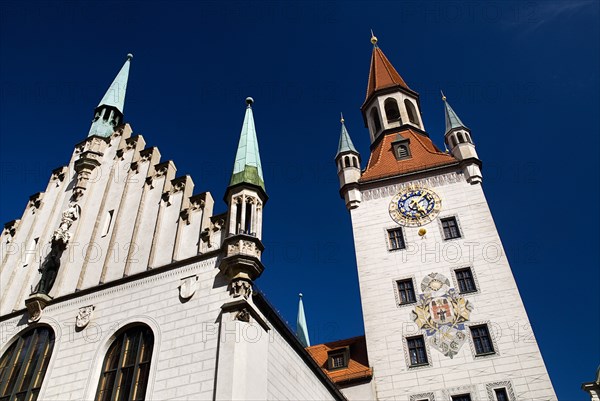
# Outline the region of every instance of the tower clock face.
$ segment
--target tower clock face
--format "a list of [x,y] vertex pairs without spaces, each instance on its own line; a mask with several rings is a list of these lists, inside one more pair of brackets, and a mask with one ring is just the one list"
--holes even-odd
[[389,212],[392,219],[401,226],[419,226],[424,225],[432,221],[438,214],[441,209],[441,201],[438,195],[431,190],[424,188],[411,188],[398,193],[394,196],[389,206]]

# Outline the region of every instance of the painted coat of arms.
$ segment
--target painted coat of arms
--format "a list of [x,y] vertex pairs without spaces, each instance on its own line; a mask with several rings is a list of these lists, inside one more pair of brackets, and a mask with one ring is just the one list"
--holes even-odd
[[455,289],[450,287],[450,281],[440,273],[431,273],[424,278],[421,284],[422,295],[420,293],[416,308],[411,313],[412,320],[417,324],[419,328],[425,330],[427,339],[431,346],[439,351],[444,355],[453,358],[458,352],[466,340],[465,324],[469,319],[473,306],[458,293]]

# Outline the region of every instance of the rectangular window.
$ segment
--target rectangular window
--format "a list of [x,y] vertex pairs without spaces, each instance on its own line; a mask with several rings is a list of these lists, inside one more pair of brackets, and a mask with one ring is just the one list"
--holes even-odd
[[441,220],[445,240],[451,239],[460,238],[461,234],[459,230],[457,222],[456,217],[450,217],[442,219]]
[[473,341],[475,347],[476,355],[484,355],[491,354],[495,353],[491,337],[488,328],[486,324],[482,325],[476,326],[471,326],[470,328]]
[[494,390],[496,398],[497,401],[509,401],[509,398],[507,393],[506,388],[496,388]]
[[457,395],[451,396],[452,401],[471,401],[471,399],[470,394],[460,394],[462,395]]
[[405,243],[403,233],[401,228],[396,228],[398,229],[394,229],[388,230],[389,248],[391,250],[405,249]]
[[408,304],[416,302],[416,298],[412,279],[397,280],[397,284],[399,296],[399,300],[401,305]]
[[348,366],[349,356],[349,348],[347,347],[343,349],[337,349],[328,353],[328,369],[331,370],[345,368]]
[[455,274],[459,289],[460,293],[467,293],[476,292],[477,290],[471,269],[472,268],[464,268],[455,270]]
[[410,366],[417,366],[424,365],[428,364],[428,360],[424,341],[423,336],[418,336],[414,337],[406,338],[409,353],[410,361]]

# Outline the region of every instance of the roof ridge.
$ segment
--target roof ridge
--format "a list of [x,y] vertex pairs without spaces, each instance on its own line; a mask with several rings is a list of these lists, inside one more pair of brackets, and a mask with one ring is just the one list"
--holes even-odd
[[[419,134],[412,130],[413,129],[408,128],[408,132],[409,131],[413,134],[414,134],[417,139],[427,152],[431,154],[442,155],[446,155],[450,156],[446,152],[438,151],[433,152],[429,150],[423,141],[419,138]],[[429,140],[435,149],[436,148],[437,148],[431,139],[430,137]]]

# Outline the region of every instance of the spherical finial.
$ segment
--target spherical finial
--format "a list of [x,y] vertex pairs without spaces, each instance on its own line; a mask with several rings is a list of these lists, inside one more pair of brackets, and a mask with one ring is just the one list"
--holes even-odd
[[371,40],[370,40],[373,45],[376,46],[378,40],[376,36],[374,34],[372,28],[371,31]]
[[246,99],[246,103],[249,107],[250,106],[254,103],[254,99],[251,97],[247,97]]
[[132,53],[128,53],[127,56],[127,60],[131,60],[133,58],[133,54]]
[[303,296],[303,294],[301,293],[299,293],[299,297],[302,298]]
[[446,98],[442,90],[441,93],[443,102],[444,101],[446,101]]
[[340,121],[342,124],[346,121],[345,120],[342,113],[340,113],[341,117]]

